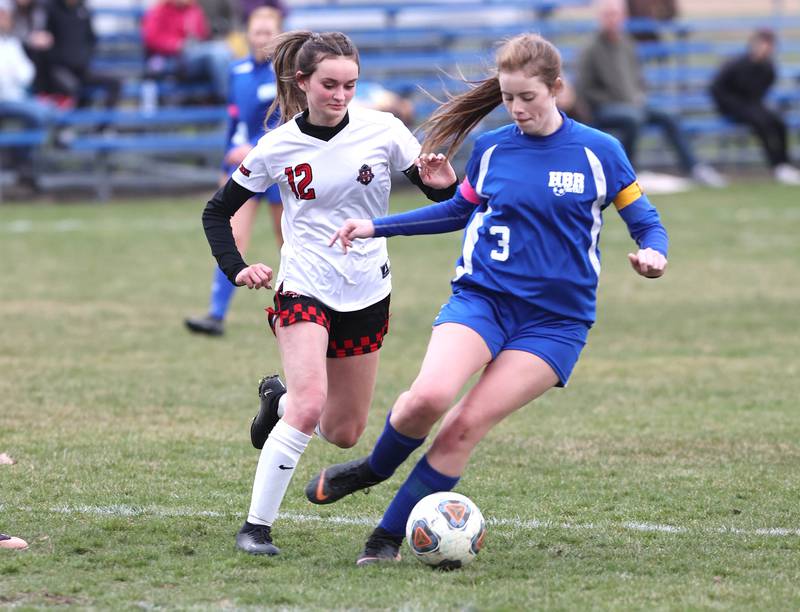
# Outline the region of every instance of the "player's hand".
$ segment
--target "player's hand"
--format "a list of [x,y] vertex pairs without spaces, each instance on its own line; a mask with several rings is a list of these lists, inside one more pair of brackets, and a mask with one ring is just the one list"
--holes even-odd
[[252,145],[245,143],[231,149],[225,156],[225,163],[232,166],[239,166],[244,160],[247,155],[252,149]]
[[29,33],[27,40],[28,45],[32,48],[39,51],[49,50],[53,45],[53,36],[48,30],[35,30]]
[[635,254],[629,252],[628,258],[631,265],[636,272],[641,275],[648,278],[657,278],[663,275],[667,264],[667,260],[662,254],[655,250],[650,248],[641,249]]
[[445,155],[429,153],[423,154],[415,160],[415,164],[419,170],[420,177],[423,183],[428,186],[437,189],[447,188],[457,181],[457,176],[452,166]]
[[368,219],[347,219],[344,223],[332,236],[328,246],[332,246],[338,241],[340,241],[344,252],[346,253],[348,248],[352,246],[352,240],[359,238],[369,238],[374,236],[375,231],[373,222]]
[[272,269],[262,263],[256,263],[245,268],[236,275],[235,282],[236,286],[246,286],[251,289],[265,288],[270,289],[273,273]]

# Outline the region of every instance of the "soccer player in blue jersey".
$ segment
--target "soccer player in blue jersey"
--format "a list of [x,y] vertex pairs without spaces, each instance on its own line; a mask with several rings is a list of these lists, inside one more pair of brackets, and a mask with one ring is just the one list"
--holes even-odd
[[[431,152],[449,143],[449,157],[484,116],[502,102],[514,122],[478,137],[466,170],[466,176],[453,198],[409,212],[368,220],[348,220],[331,238],[346,249],[369,238],[446,232],[465,228],[462,253],[458,261],[450,299],[437,315],[427,352],[416,380],[397,400],[369,457],[328,467],[309,482],[305,492],[312,503],[325,504],[389,478],[401,463],[416,449],[441,417],[445,419],[431,446],[401,486],[357,561],[358,565],[397,559],[408,515],[416,502],[432,492],[451,490],[458,481],[475,446],[495,424],[555,386],[565,386],[594,322],[600,259],[598,242],[603,210],[613,203],[639,248],[627,256],[634,271],[647,278],[659,277],[665,272],[668,237],[657,212],[639,188],[634,171],[617,139],[568,118],[557,109],[556,99],[563,85],[558,49],[538,35],[524,34],[508,40],[496,53],[497,74],[441,106],[428,122],[423,150]],[[443,162],[431,153],[420,158],[422,177]],[[453,405],[461,389],[479,371],[479,381]]]
[[[232,63],[230,72],[228,145],[224,160],[224,184],[264,133],[264,125],[268,110],[276,95],[276,79],[272,64],[266,53],[267,44],[281,31],[282,15],[277,9],[270,7],[259,7],[248,18],[247,35],[250,56]],[[224,334],[224,320],[236,288],[217,266],[213,276],[208,313],[204,316],[186,318],[185,323],[189,331],[215,336]],[[265,197],[268,201],[277,245],[282,246],[281,221],[282,205],[277,185],[273,185],[263,194],[259,194],[244,205],[231,220],[237,246],[242,253],[246,252],[251,236],[260,198]],[[268,127],[276,126],[280,115],[276,112],[269,118]]]

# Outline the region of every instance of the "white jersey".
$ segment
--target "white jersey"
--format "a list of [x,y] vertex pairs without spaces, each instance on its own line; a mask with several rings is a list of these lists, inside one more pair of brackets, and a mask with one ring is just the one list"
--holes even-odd
[[327,142],[303,133],[294,119],[264,135],[231,177],[237,184],[258,194],[274,183],[279,184],[284,210],[281,224],[284,240],[276,285],[286,291],[314,297],[335,310],[345,312],[359,310],[384,299],[391,292],[391,278],[385,238],[357,240],[346,255],[339,245],[328,246],[331,237],[347,218],[373,218],[387,215],[391,183],[391,171],[401,171],[410,167],[420,152],[420,144],[402,122],[391,114],[367,109],[350,107],[348,124]]

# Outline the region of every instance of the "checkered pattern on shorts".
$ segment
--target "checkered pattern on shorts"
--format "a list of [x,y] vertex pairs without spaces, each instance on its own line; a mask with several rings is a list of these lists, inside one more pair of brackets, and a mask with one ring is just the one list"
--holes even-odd
[[330,358],[341,358],[367,354],[379,350],[388,331],[389,315],[389,296],[378,302],[361,310],[352,312],[341,312],[333,310],[314,298],[290,292],[283,292],[280,288],[274,297],[275,307],[266,309],[270,326],[275,333],[277,323],[283,328],[301,321],[312,322],[325,327],[329,335],[329,343],[326,356]]

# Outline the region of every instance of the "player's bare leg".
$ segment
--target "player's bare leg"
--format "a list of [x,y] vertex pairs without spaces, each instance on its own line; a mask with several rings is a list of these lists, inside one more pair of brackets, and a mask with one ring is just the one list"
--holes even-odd
[[[491,353],[482,338],[471,329],[459,324],[446,323],[434,328],[425,358],[419,374],[409,390],[403,393],[394,404],[390,419],[391,426],[399,433],[410,438],[424,438],[443,413],[451,406],[461,389],[473,374],[486,364],[491,358]],[[370,467],[370,456],[348,462],[330,466],[309,481],[306,487],[306,496],[313,504],[328,504],[356,491],[372,486],[388,478],[377,473]]]
[[492,427],[509,415],[543,394],[558,382],[558,377],[549,365],[542,359],[530,353],[516,350],[504,351],[485,369],[476,385],[468,391],[446,416],[440,429],[426,456],[432,467],[438,471],[449,476],[461,476],[474,448]]
[[342,448],[350,448],[356,444],[364,430],[372,401],[378,369],[380,351],[375,351],[367,354],[340,358],[327,358],[328,390],[327,400],[323,409],[318,431],[326,441]]

